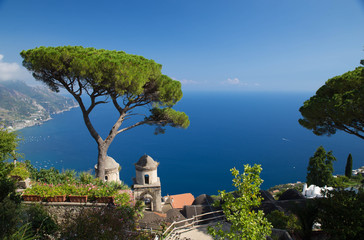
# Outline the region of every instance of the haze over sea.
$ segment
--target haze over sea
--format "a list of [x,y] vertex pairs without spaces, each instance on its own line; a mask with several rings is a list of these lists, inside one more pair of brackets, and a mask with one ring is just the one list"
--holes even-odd
[[[183,98],[175,108],[188,114],[192,125],[186,130],[182,129],[168,128],[165,134],[154,136],[154,126],[141,126],[117,136],[107,153],[123,167],[120,173],[121,180],[130,185],[135,174],[134,164],[143,154],[147,154],[160,163],[158,172],[162,185],[162,195],[190,192],[196,196],[203,193],[214,194],[223,189],[232,190],[232,177],[229,170],[235,166],[243,172],[243,164],[261,164],[263,168],[261,176],[264,181],[261,189],[266,189],[274,185],[305,180],[308,161],[321,144],[327,151],[331,149],[337,160],[334,164],[335,174],[344,174],[347,155],[353,153],[353,169],[364,165],[364,142],[357,137],[340,132],[333,136],[317,136],[297,123],[300,116],[298,109],[313,93],[274,93],[252,92],[185,92]],[[80,108],[75,108],[68,112],[53,116],[52,120],[41,125],[22,129],[20,133],[24,140],[19,149],[35,166],[47,168],[54,167],[58,169],[73,169],[80,171],[92,169],[97,162],[97,146],[84,125]],[[93,116],[96,127],[106,134],[115,118],[113,106],[109,104],[98,108]]]

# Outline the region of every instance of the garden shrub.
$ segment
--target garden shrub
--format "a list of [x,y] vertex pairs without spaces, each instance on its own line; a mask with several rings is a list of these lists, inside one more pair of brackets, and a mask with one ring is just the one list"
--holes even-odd
[[0,203],[0,239],[5,239],[5,238],[10,236],[16,232],[18,223],[20,222],[20,202],[12,200],[10,197],[5,197]]
[[92,240],[127,239],[150,239],[150,236],[136,230],[137,209],[135,207],[125,206],[119,207],[107,206],[109,207],[95,208],[84,208],[78,213],[66,212],[64,219],[67,219],[62,223],[61,236],[62,239]]
[[319,199],[319,221],[323,230],[331,235],[331,239],[361,239],[364,235],[364,192],[360,190],[357,194],[353,191],[339,190],[334,190],[327,193],[327,198]]
[[29,223],[30,227],[28,231],[30,235],[37,236],[37,239],[49,239],[49,236],[54,234],[57,230],[58,226],[52,216],[48,213],[44,207],[39,204],[29,206],[24,209],[24,215],[23,217],[27,223]]
[[16,232],[17,223],[19,222],[20,202],[20,197],[15,191],[15,181],[8,177],[8,176],[13,169],[14,165],[7,163],[0,159],[0,239],[4,239],[9,236]]
[[27,166],[23,163],[17,163],[15,167],[13,167],[13,168],[9,174],[11,176],[16,176],[23,180],[28,179],[26,178],[30,177],[30,174],[26,167]]
[[291,206],[291,210],[293,214],[297,217],[300,228],[296,231],[301,238],[306,240],[310,240],[312,235],[312,230],[314,223],[317,219],[318,212],[319,208],[317,203],[315,199],[311,200],[306,200],[303,205],[298,204],[294,204]]
[[300,228],[297,217],[295,215],[291,214],[287,215],[283,212],[278,210],[274,210],[266,216],[266,217],[270,223],[271,222],[274,228],[279,229],[283,229],[288,231],[291,233],[300,229]]
[[68,184],[68,185],[72,184],[79,185],[92,185],[104,187],[108,187],[112,191],[120,190],[125,189],[130,188],[122,182],[121,183],[113,182],[105,182],[99,179],[94,177],[90,172],[82,172],[78,174],[75,170],[66,170],[62,172],[54,168],[37,170],[33,165],[31,165],[30,161],[25,161],[26,167],[30,173],[32,181],[38,182],[56,185],[63,184]]

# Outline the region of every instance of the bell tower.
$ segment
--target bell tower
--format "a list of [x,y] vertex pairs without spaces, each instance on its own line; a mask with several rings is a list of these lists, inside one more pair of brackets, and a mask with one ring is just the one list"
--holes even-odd
[[159,163],[155,161],[148,155],[143,155],[135,165],[136,172],[136,176],[133,180],[133,184],[134,196],[135,199],[144,201],[146,205],[146,209],[148,209],[152,211],[161,212],[162,208],[161,207],[161,185],[160,180],[157,174],[157,170]]

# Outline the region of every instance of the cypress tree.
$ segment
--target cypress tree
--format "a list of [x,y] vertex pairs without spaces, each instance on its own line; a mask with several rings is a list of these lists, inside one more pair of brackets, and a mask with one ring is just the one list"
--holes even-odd
[[316,151],[312,157],[310,158],[309,163],[307,170],[307,172],[306,181],[308,186],[313,184],[317,186],[321,187],[332,184],[334,180],[333,175],[333,162],[337,159],[333,156],[332,151],[326,152],[324,148],[321,145]]
[[346,166],[345,169],[345,176],[349,178],[351,178],[352,174],[352,168],[353,162],[351,153],[349,153],[347,160]]

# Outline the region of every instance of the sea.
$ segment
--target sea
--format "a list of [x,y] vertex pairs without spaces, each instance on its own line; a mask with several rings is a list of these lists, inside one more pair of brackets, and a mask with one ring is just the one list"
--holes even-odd
[[[300,117],[299,108],[314,92],[195,92],[185,92],[183,98],[174,108],[180,111],[184,111],[189,117],[191,123],[188,129],[167,127],[164,134],[155,135],[155,126],[140,126],[118,135],[109,148],[108,155],[115,159],[121,166],[120,177],[122,181],[130,186],[135,175],[135,163],[146,153],[159,163],[158,172],[161,182],[163,196],[176,194],[191,193],[196,197],[201,194],[217,195],[219,190],[233,191],[231,170],[234,166],[242,172],[245,164],[260,164],[263,169],[260,176],[264,181],[260,189],[267,189],[275,185],[300,181],[305,182],[308,160],[321,145],[328,151],[332,151],[337,160],[334,164],[334,174],[344,174],[347,156],[350,152],[353,157],[353,169],[364,166],[364,141],[354,136],[339,131],[333,136],[318,136],[299,125],[298,121]],[[97,161],[97,145],[85,126],[80,108],[75,109],[52,116],[53,119],[39,126],[28,127],[18,131],[22,140],[18,151],[24,154],[24,158],[39,168],[47,168],[54,167],[60,170],[71,169],[78,171],[92,171]],[[112,103],[97,107],[92,115],[92,121],[102,136],[106,136],[117,116]]]

